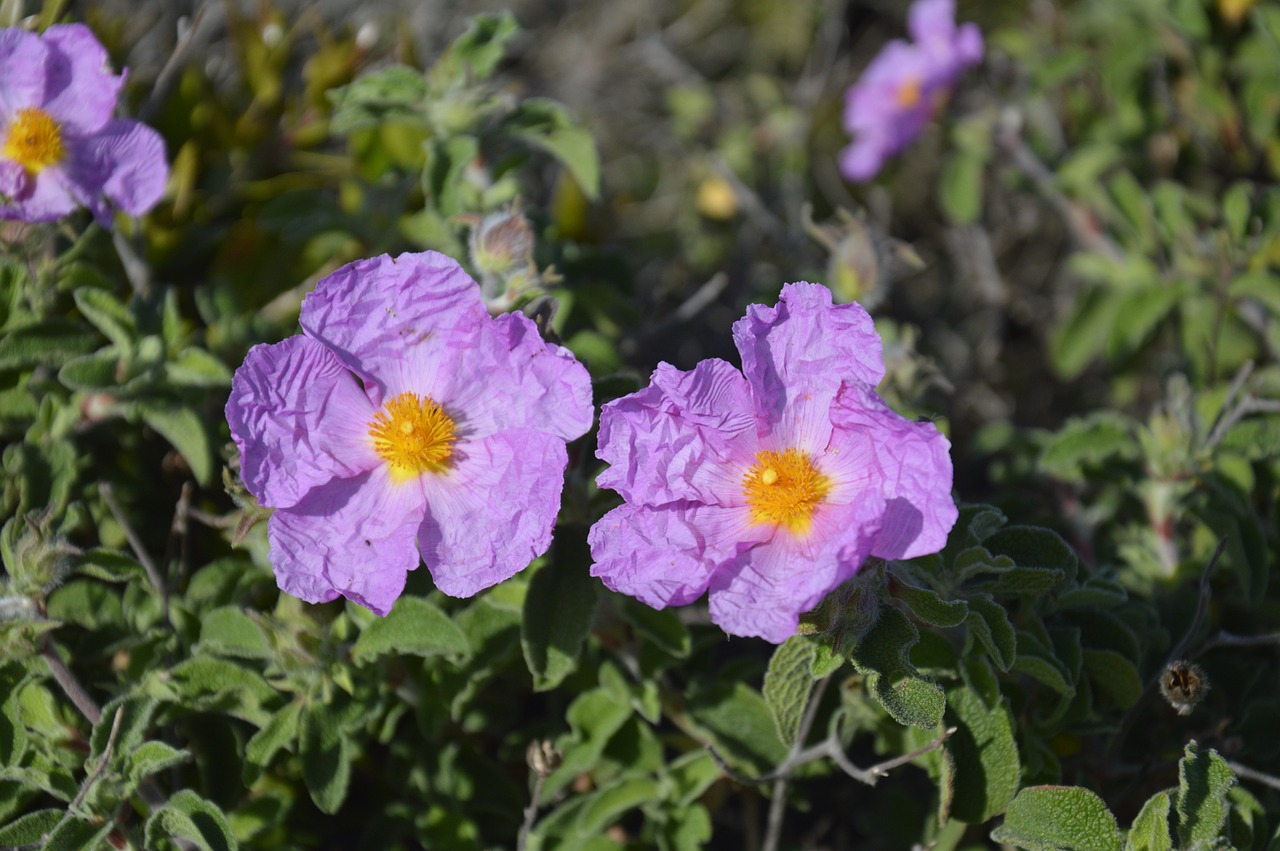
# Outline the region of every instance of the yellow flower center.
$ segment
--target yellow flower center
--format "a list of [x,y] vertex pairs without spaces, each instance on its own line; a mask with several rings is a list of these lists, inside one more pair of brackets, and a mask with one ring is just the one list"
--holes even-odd
[[32,174],[37,174],[48,166],[56,165],[64,156],[60,127],[47,112],[37,108],[27,107],[18,110],[10,125],[3,147],[3,154],[6,158],[19,164]]
[[816,469],[810,455],[795,449],[788,449],[782,452],[762,451],[756,454],[756,462],[744,476],[742,485],[745,498],[752,511],[752,521],[758,523],[771,523],[784,526],[794,532],[804,532],[808,530],[814,510],[823,503],[832,486],[830,480]]
[[897,90],[897,99],[898,105],[904,108],[911,108],[917,105],[920,101],[922,97],[922,88],[921,81],[916,78],[910,78]]
[[406,480],[426,471],[441,471],[452,453],[452,445],[455,440],[455,423],[433,399],[410,392],[404,392],[387,401],[377,413],[369,426],[369,435],[373,438],[375,451],[390,464],[392,479]]

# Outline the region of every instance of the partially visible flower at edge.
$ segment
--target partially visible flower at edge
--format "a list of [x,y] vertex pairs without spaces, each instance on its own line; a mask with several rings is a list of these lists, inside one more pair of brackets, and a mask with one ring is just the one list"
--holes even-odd
[[55,220],[85,205],[102,225],[110,226],[112,203],[131,215],[143,215],[161,198],[168,178],[164,141],[154,129],[133,120],[112,118],[124,78],[110,72],[107,53],[88,28],[80,23],[50,26],[42,36],[15,28],[0,29],[0,219],[18,219],[31,222]]
[[312,603],[343,596],[384,616],[403,591],[407,574],[425,560],[439,590],[453,596],[469,596],[516,574],[547,549],[559,508],[567,457],[566,442],[585,434],[594,419],[588,373],[567,349],[544,342],[530,319],[519,313],[490,317],[476,284],[452,259],[434,252],[359,260],[327,275],[303,301],[300,322],[304,332],[275,344],[254,346],[235,374],[225,413],[241,457],[244,486],[264,505],[275,509],[268,523],[270,558],[280,589]]
[[954,18],[954,0],[917,0],[908,11],[908,30],[914,42],[910,43],[895,39],[886,44],[846,94],[843,122],[845,130],[853,136],[853,142],[840,154],[839,169],[848,180],[867,181],[879,172],[887,159],[901,151],[919,136],[950,93],[965,69],[980,62],[984,52],[981,31],[971,22],[957,27]]
[[796,632],[800,615],[853,575],[868,557],[909,558],[940,550],[956,518],[948,442],[931,424],[910,422],[889,409],[873,390],[884,374],[880,340],[868,315],[858,304],[834,305],[826,287],[802,283],[785,285],[776,307],[752,306],[732,328],[744,370],[717,359],[704,360],[688,372],[660,363],[648,387],[603,406],[597,456],[610,464],[597,483],[620,492],[626,503],[603,517],[590,531],[593,571],[609,587],[658,608],[688,604],[708,592],[711,619],[728,633],[782,642]]

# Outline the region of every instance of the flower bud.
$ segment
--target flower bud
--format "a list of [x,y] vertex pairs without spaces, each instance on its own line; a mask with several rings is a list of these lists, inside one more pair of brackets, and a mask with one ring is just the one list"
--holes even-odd
[[1161,693],[1167,702],[1182,716],[1188,715],[1199,704],[1210,689],[1210,683],[1203,669],[1197,664],[1184,660],[1178,660],[1169,664],[1162,673],[1159,681]]

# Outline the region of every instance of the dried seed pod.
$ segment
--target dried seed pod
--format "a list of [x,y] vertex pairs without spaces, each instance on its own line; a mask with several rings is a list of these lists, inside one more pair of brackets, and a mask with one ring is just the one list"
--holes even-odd
[[531,770],[540,778],[545,778],[558,768],[562,761],[562,756],[550,740],[535,740],[529,743],[526,754],[527,763]]
[[1160,679],[1160,690],[1166,701],[1181,715],[1187,715],[1199,704],[1210,689],[1210,683],[1203,669],[1197,664],[1184,660],[1178,660],[1169,664],[1162,673]]

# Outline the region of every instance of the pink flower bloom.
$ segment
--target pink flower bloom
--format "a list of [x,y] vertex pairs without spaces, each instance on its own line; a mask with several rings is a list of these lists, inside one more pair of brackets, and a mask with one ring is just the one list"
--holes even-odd
[[802,283],[785,286],[777,307],[752,306],[733,328],[744,371],[720,360],[705,360],[687,373],[661,363],[647,388],[607,404],[601,412],[598,456],[610,464],[597,483],[620,492],[626,503],[605,516],[590,531],[593,571],[611,589],[633,596],[656,608],[688,604],[709,591],[710,617],[728,633],[782,642],[796,632],[799,616],[852,576],[867,557],[908,558],[940,550],[958,514],[950,493],[952,471],[947,440],[931,425],[908,421],[887,408],[873,389],[884,375],[880,340],[867,313],[857,304],[834,305],[826,287]]
[[110,202],[132,215],[144,214],[159,200],[169,176],[163,140],[152,128],[134,121],[112,118],[124,78],[110,73],[106,51],[85,25],[53,25],[41,36],[18,29],[0,29],[0,220],[53,221],[85,205],[104,226],[110,224]]
[[878,173],[886,160],[908,146],[924,129],[945,100],[965,69],[981,61],[984,45],[978,27],[971,23],[956,27],[954,19],[954,0],[916,0],[908,12],[908,30],[914,43],[891,40],[869,65],[860,79],[846,94],[844,127],[855,139],[841,154],[839,166],[845,177],[854,181],[867,181]]
[[276,344],[254,346],[236,373],[225,412],[241,456],[244,485],[264,505],[276,509],[269,520],[270,557],[280,589],[313,603],[342,595],[384,616],[403,590],[407,573],[425,559],[439,589],[452,596],[468,596],[510,577],[547,549],[558,510],[567,458],[566,443],[589,430],[593,416],[589,375],[565,348],[544,343],[532,321],[520,313],[489,317],[476,284],[453,260],[434,251],[354,262],[325,277],[303,302],[300,320],[304,332]]

